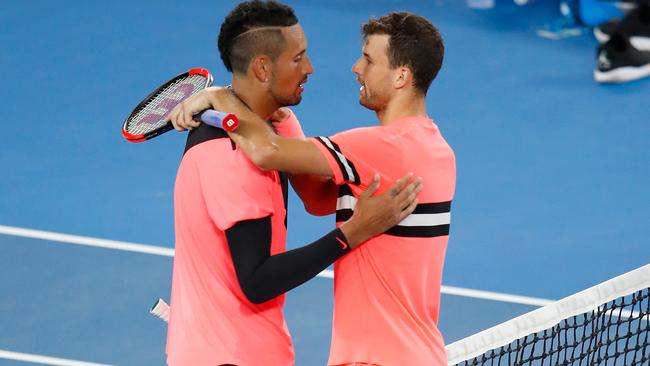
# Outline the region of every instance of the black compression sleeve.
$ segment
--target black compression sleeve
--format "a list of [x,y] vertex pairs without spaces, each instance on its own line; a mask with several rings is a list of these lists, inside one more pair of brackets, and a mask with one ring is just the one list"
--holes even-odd
[[300,285],[315,276],[350,250],[345,237],[339,229],[334,230],[309,245],[271,256],[270,252],[272,229],[270,216],[261,219],[241,221],[226,231],[227,239],[238,280],[243,291],[249,301],[258,304],[269,300]]

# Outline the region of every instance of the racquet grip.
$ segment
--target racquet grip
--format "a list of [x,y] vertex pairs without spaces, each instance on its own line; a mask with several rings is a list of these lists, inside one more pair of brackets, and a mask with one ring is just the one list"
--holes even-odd
[[169,320],[169,316],[170,308],[168,304],[163,300],[162,299],[158,299],[151,308],[149,313],[157,317],[166,322],[170,321]]
[[235,114],[209,109],[200,114],[200,120],[205,123],[213,127],[222,128],[229,132],[233,131],[238,127],[239,121]]

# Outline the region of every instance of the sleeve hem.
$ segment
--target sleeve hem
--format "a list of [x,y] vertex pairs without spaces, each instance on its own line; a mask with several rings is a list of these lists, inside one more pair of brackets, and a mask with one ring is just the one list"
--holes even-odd
[[345,183],[345,179],[338,163],[328,148],[317,138],[309,138],[309,141],[317,147],[317,148],[325,158],[330,167],[333,174],[333,180],[335,184],[340,185]]

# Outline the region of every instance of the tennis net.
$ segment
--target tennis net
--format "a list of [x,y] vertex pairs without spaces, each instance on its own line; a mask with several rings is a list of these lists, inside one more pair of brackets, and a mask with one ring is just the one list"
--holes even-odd
[[649,264],[506,322],[451,344],[447,346],[448,365],[468,366],[487,365],[560,365],[564,366],[609,365],[650,365],[650,299],[650,268]]

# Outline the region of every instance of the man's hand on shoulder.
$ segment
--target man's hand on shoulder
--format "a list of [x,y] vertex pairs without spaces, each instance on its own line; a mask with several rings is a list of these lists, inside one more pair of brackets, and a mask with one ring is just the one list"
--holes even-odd
[[191,130],[199,126],[201,122],[194,119],[194,115],[206,109],[211,108],[210,99],[210,93],[214,91],[215,88],[211,87],[203,90],[191,96],[175,107],[169,114],[166,119],[171,122],[177,131]]
[[[207,109],[213,109],[225,112],[233,112],[238,115],[248,112],[246,107],[243,104],[228,88],[216,86],[204,89],[191,96],[186,99],[172,110],[166,119],[171,122],[176,130],[180,131],[187,130],[191,130],[198,127],[202,123],[193,116]],[[250,112],[246,116],[250,115]]]

